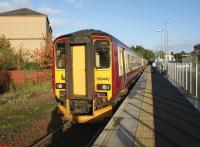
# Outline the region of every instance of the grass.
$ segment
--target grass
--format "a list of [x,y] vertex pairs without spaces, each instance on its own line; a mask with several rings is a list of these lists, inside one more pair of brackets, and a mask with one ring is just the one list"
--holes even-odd
[[51,90],[51,86],[50,82],[45,82],[37,84],[32,83],[18,84],[14,84],[10,85],[9,91],[4,94],[0,96],[0,103],[6,103],[11,100],[15,100],[14,101],[18,99],[26,99],[30,97],[34,94],[40,93],[42,91],[49,91]]
[[0,106],[0,135],[4,135],[10,132],[17,131],[25,125],[30,122],[43,116],[46,116],[47,114],[51,114],[51,111],[55,108],[56,104],[52,94],[50,94],[51,88],[51,86],[49,82],[44,82],[46,83],[36,84],[31,84],[31,83],[20,85],[16,85],[7,93],[1,96],[0,95],[0,99],[3,97],[7,99],[6,103],[1,103]]
[[0,124],[0,134],[2,135],[13,131],[17,131],[22,127],[28,123],[43,116],[45,116],[49,114],[51,114],[51,112],[55,107],[55,103],[53,99],[54,98],[50,99],[45,101],[44,100],[37,103],[38,104],[31,105],[30,103],[26,103],[26,104],[30,105],[25,108],[21,106],[22,107],[18,108],[18,111],[12,111],[15,109],[5,112],[7,113],[4,113],[0,112],[1,113],[0,116],[1,117]]

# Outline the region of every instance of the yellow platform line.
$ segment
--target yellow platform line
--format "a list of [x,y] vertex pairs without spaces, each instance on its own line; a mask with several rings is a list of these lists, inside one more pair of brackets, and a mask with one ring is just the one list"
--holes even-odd
[[153,108],[153,98],[152,94],[146,93],[147,91],[152,90],[152,80],[151,75],[150,68],[149,66],[146,72],[147,76],[147,80],[145,84],[146,84],[144,92],[143,102],[141,108],[140,117],[139,115],[139,120],[135,137],[135,140],[134,145],[136,146],[140,146],[155,147],[155,140],[154,125]]

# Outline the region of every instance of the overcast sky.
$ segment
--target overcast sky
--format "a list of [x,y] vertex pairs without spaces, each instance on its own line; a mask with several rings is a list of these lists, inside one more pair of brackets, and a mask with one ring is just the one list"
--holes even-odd
[[193,50],[193,45],[200,42],[200,8],[199,10],[200,0],[0,0],[0,12],[3,12],[19,8],[28,8],[47,14],[53,29],[53,36],[57,37],[57,36],[73,32],[82,29],[90,29],[88,28],[98,29],[110,33],[129,46],[138,44],[150,49],[158,50],[160,46],[161,34],[157,32],[157,30],[164,27],[164,21],[171,20],[173,21],[166,26],[169,32],[169,45],[170,51],[178,52],[182,50],[189,51]]

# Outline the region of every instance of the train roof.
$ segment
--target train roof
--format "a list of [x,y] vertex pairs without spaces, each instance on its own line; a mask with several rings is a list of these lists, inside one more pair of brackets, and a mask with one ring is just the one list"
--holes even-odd
[[71,37],[72,36],[87,35],[91,36],[93,35],[108,36],[113,42],[118,43],[122,45],[127,49],[133,52],[139,56],[138,54],[129,47],[119,40],[112,35],[108,33],[104,32],[100,30],[88,29],[84,30],[77,31],[69,34],[67,34],[63,35],[56,38],[55,40],[63,38]]
[[100,30],[88,29],[86,30],[82,30],[78,31],[68,34],[57,37],[55,40],[63,38],[65,38],[77,35],[90,35],[88,36],[95,35],[106,36],[110,37],[113,42],[122,44],[127,48],[131,48],[127,46],[119,40],[110,34],[102,31]]

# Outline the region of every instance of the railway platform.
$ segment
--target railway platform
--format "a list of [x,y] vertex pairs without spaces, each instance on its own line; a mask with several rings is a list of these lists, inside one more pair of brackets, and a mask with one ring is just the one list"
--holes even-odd
[[93,144],[93,147],[103,146],[108,147],[112,146],[115,147],[143,146],[152,147],[158,146],[159,147],[169,147],[173,146],[184,147],[200,147],[200,112],[195,109],[189,102],[184,95],[163,76],[158,73],[151,72],[150,67],[148,67],[130,92],[122,104],[113,116],[109,122]]

